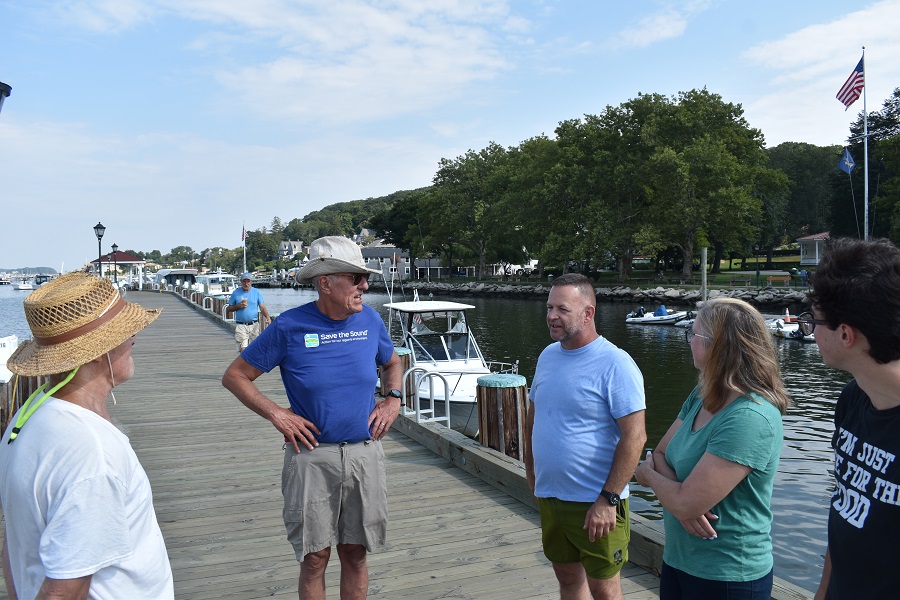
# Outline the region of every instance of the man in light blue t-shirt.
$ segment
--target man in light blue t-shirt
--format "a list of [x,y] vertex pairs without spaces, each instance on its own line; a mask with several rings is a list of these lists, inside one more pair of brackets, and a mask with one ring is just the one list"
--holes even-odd
[[248,272],[244,272],[241,276],[241,287],[234,290],[230,296],[226,310],[226,316],[233,315],[236,323],[235,336],[239,354],[260,334],[261,328],[259,321],[261,317],[267,326],[271,320],[261,293],[258,289],[252,287],[252,275]]
[[526,476],[540,507],[544,553],[553,565],[562,598],[586,597],[588,591],[594,599],[622,598],[619,573],[627,560],[630,529],[628,506],[629,483],[646,442],[644,414],[645,400],[642,374],[629,355],[598,334],[594,320],[597,299],[590,281],[581,274],[565,274],[554,281],[547,301],[547,321],[553,343],[540,354],[531,391],[527,422]]

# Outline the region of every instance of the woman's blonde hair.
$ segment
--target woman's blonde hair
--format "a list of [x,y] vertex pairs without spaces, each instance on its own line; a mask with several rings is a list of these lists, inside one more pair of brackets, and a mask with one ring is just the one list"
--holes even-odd
[[791,402],[782,381],[774,347],[773,337],[759,311],[746,302],[732,298],[717,298],[707,301],[698,311],[696,322],[702,334],[710,339],[700,338],[707,348],[707,361],[699,376],[700,390],[705,408],[712,413],[719,411],[733,392],[744,394],[756,392],[770,402],[783,414]]

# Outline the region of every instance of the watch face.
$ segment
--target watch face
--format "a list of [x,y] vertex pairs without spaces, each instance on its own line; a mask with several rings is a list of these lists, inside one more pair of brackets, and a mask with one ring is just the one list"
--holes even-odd
[[394,389],[388,393],[388,396],[399,398],[402,398],[402,394],[400,390]]
[[601,491],[601,495],[606,498],[610,505],[615,506],[620,502],[620,498],[618,494],[609,492],[605,491]]

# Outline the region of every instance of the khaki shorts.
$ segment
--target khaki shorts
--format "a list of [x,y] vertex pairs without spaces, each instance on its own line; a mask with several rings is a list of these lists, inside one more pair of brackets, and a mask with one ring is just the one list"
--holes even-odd
[[369,440],[357,443],[321,444],[311,452],[301,447],[301,453],[296,453],[292,445],[286,444],[282,476],[283,514],[288,540],[293,546],[297,560],[301,562],[306,555],[338,544],[364,545],[369,552],[382,548],[385,544],[388,515],[384,451],[380,441]]
[[628,546],[630,538],[630,522],[628,504],[628,499],[622,499],[617,507],[615,530],[591,543],[584,527],[585,516],[592,503],[563,501],[555,498],[538,498],[542,529],[542,541],[545,556],[553,563],[570,563],[581,562],[588,576],[597,579],[608,579],[618,574],[628,560]]
[[236,324],[235,335],[235,339],[237,343],[239,352],[248,346],[260,333],[260,325],[259,320],[250,324]]

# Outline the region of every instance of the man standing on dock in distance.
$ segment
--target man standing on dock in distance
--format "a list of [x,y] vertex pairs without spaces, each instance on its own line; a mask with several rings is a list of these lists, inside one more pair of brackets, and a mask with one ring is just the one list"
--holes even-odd
[[570,272],[553,281],[547,304],[547,320],[552,340],[556,340],[540,354],[532,386],[526,428],[526,477],[540,509],[544,553],[554,566],[562,600],[622,599],[620,572],[627,560],[630,528],[628,486],[646,443],[643,375],[629,355],[598,334],[594,320],[597,299],[589,278]]
[[896,544],[900,536],[900,431],[900,249],[885,239],[864,241],[844,238],[830,241],[811,281],[812,318],[798,320],[804,335],[813,334],[825,365],[849,372],[854,378],[843,389],[835,406],[835,426],[832,441],[835,462],[833,471],[835,483],[828,520],[828,542],[821,582],[814,598],[821,600],[897,598],[900,591],[900,572],[897,568]]
[[258,289],[252,287],[252,275],[248,272],[244,272],[241,276],[241,287],[234,290],[230,296],[226,310],[226,316],[233,314],[236,322],[235,339],[238,345],[239,354],[260,334],[259,318],[262,317],[268,326],[270,318],[261,293]]
[[[325,572],[331,553],[331,546],[336,544],[341,566],[340,597],[344,600],[365,599],[368,587],[367,552],[384,547],[388,512],[384,453],[380,442],[400,411],[401,364],[382,319],[376,311],[362,302],[370,274],[380,272],[368,269],[357,245],[345,237],[329,236],[315,240],[310,246],[309,260],[296,277],[300,284],[313,284],[319,299],[282,313],[225,371],[222,384],[249,408],[270,421],[285,437],[285,458],[282,472],[283,514],[288,538],[300,563],[299,599],[304,600],[325,600]],[[282,408],[261,393],[253,381],[278,365],[291,408]],[[376,404],[377,365],[382,365],[382,376],[389,393],[384,401]]]

